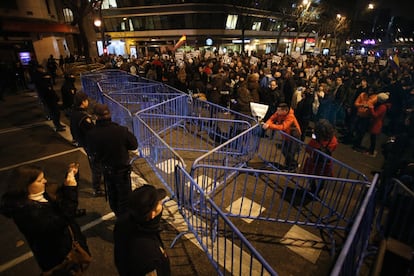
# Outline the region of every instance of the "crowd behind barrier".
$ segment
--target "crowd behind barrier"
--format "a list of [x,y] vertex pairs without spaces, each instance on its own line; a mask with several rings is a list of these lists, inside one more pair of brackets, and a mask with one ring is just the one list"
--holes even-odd
[[[304,174],[299,170],[305,166],[306,155],[305,144],[301,141],[289,136],[282,139],[274,137],[260,137],[259,125],[255,119],[219,104],[183,94],[166,100],[160,98],[160,102],[136,113],[133,119],[133,130],[142,146],[139,150],[142,156],[151,164],[157,175],[179,203],[182,211],[190,210],[195,207],[187,204],[199,204],[197,197],[202,193],[225,198],[225,190],[231,194],[239,190],[231,187],[232,179],[237,179],[241,175],[255,175],[256,179],[253,183],[259,183],[261,178],[266,178],[259,186],[274,188],[273,199],[279,197],[281,209],[274,217],[246,216],[257,219],[279,221],[302,225],[306,224],[331,231],[339,228],[345,232],[358,227],[354,222],[355,218],[364,214],[368,203],[374,195],[372,191],[376,185],[377,177],[370,183],[364,175],[348,166],[321,152],[314,150],[324,164],[333,163],[334,177],[326,177]],[[299,145],[296,157],[301,161],[296,172],[281,172],[279,149],[283,149],[286,139]],[[82,86],[91,98],[98,99],[105,99],[97,84],[101,79],[112,79],[107,76],[110,72],[103,71],[82,75]],[[172,175],[177,172],[177,167],[186,168],[191,163],[191,183],[180,184]],[[341,255],[353,258],[360,257],[366,252],[367,244],[353,252],[348,246],[341,251]],[[248,163],[256,154],[270,172],[259,168],[250,168]],[[190,154],[190,160],[185,160],[183,152],[194,151],[195,137],[202,146],[196,146],[204,155]],[[196,189],[200,189],[203,192],[179,195],[183,186],[197,185]],[[310,192],[308,183],[317,179],[319,182],[320,193]],[[223,214],[241,218],[247,215],[223,211],[224,206],[219,204],[218,207]],[[304,203],[310,196],[312,206],[317,206],[306,214]],[[231,119],[215,118],[216,114],[234,115]],[[290,187],[294,195],[287,202],[286,192]],[[333,215],[337,220],[332,224],[323,220]],[[369,227],[370,217],[359,227]],[[192,210],[201,221],[205,216],[199,215],[199,211]],[[192,232],[198,236],[198,230],[189,225]],[[235,126],[245,121],[249,123],[245,126]],[[353,263],[352,267],[356,269],[361,263]],[[276,176],[277,181],[271,179],[268,174]],[[119,105],[124,110],[127,101]],[[186,141],[181,146],[173,143]],[[274,183],[283,183],[277,188]],[[270,203],[270,209],[277,207]],[[269,204],[265,199],[262,204]],[[354,238],[348,235],[347,240]],[[124,116],[132,116],[130,112]],[[278,147],[274,141],[280,142]],[[276,193],[276,189],[280,189],[280,193]],[[246,170],[243,174],[239,170]],[[295,212],[289,213],[294,208]]]

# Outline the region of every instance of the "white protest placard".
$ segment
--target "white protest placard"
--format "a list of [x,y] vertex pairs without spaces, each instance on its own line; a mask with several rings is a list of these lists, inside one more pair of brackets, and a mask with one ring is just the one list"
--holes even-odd
[[263,119],[266,114],[269,107],[270,106],[262,104],[251,102],[250,101],[250,105],[252,116],[259,119],[259,121]]

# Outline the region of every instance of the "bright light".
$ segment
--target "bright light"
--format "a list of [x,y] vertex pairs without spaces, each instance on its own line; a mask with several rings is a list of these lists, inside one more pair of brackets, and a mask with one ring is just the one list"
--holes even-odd
[[369,3],[368,5],[368,9],[373,10],[375,7],[376,6],[372,3]]
[[342,14],[337,14],[336,17],[339,21],[340,20],[342,16],[340,15]]
[[99,19],[95,19],[94,21],[94,25],[97,27],[101,27],[102,23],[103,22]]

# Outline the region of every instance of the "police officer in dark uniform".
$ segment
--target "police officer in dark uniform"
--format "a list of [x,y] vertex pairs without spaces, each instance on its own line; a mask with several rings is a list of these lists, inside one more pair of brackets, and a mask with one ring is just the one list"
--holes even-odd
[[87,132],[87,147],[89,152],[96,161],[100,161],[103,167],[104,180],[107,190],[110,207],[117,217],[124,213],[127,208],[127,202],[128,196],[131,192],[131,176],[130,178],[131,167],[129,163],[129,150],[135,150],[138,146],[137,140],[133,133],[130,132],[127,127],[121,126],[111,121],[111,114],[107,105],[99,103],[95,105],[94,111],[97,117],[96,124],[94,128]]
[[90,166],[92,174],[92,184],[94,192],[93,193],[94,196],[103,196],[105,193],[101,187],[102,171],[102,167],[100,163],[94,160],[87,147],[86,140],[86,133],[90,130],[95,127],[95,125],[90,114],[87,112],[89,104],[88,96],[82,91],[78,91],[74,96],[74,104],[70,119],[70,130],[75,143],[79,146],[84,148],[88,156]]
[[75,76],[71,74],[66,74],[65,76],[65,80],[61,87],[62,103],[62,110],[64,110],[66,116],[70,117],[70,113],[71,113],[74,102],[74,97],[76,93],[77,90],[75,86]]
[[39,97],[42,101],[46,108],[49,114],[48,114],[52,120],[56,131],[65,131],[65,126],[61,124],[60,119],[60,108],[58,104],[59,98],[53,87],[51,76],[46,73],[41,74],[40,72],[40,76],[36,79],[36,86]]

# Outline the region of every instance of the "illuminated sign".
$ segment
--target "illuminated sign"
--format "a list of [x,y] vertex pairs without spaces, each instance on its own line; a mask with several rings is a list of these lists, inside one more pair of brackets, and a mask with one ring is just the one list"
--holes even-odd
[[21,62],[22,65],[29,65],[29,63],[31,60],[30,52],[20,52],[19,54],[19,58]]
[[[238,40],[232,40],[233,45],[234,44],[238,44],[242,43],[242,40],[240,39],[236,39]],[[246,39],[245,38],[244,43],[250,43],[250,39]]]
[[375,45],[376,44],[374,39],[367,39],[363,41],[363,44],[368,45]]

